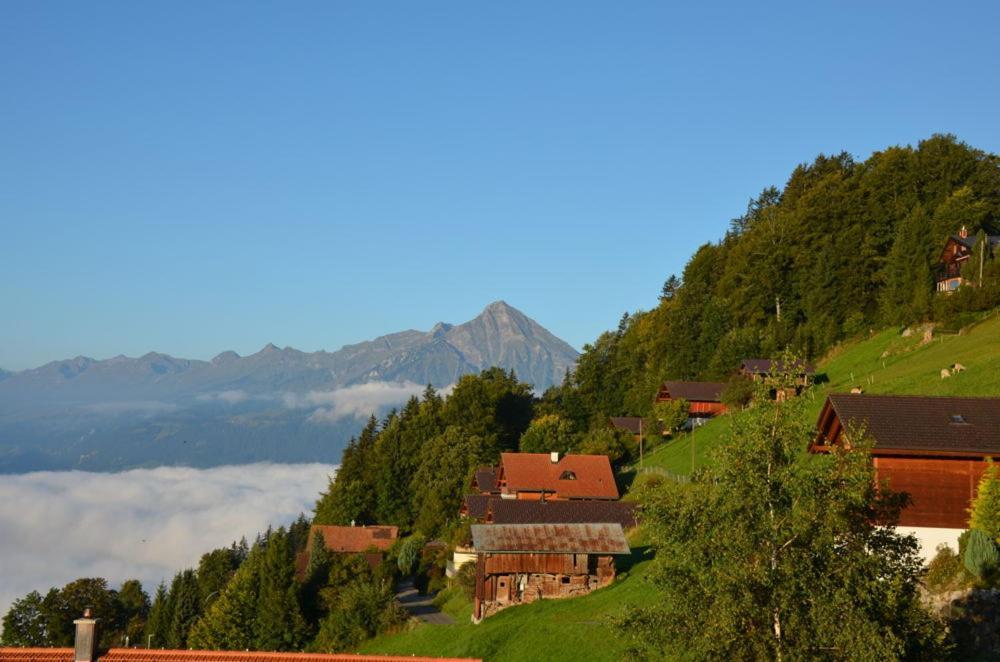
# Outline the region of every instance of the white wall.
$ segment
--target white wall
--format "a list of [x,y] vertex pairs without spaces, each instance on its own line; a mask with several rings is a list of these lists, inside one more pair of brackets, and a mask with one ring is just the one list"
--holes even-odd
[[908,527],[900,526],[895,529],[902,534],[913,534],[919,541],[921,548],[920,553],[925,563],[929,562],[936,554],[937,546],[943,543],[948,544],[956,554],[959,550],[958,539],[965,529],[934,528],[928,527]]

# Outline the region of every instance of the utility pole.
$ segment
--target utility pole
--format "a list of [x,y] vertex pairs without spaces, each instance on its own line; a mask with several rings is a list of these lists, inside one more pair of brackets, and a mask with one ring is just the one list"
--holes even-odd
[[695,421],[697,419],[692,419],[692,427],[690,436],[691,454],[691,475],[693,476],[695,469],[695,433],[697,425]]
[[980,252],[979,279],[979,287],[982,288],[983,282],[983,272],[984,254],[986,250],[987,238],[985,232],[981,232],[983,240]]
[[776,321],[781,322],[781,311],[780,296],[776,295],[775,297],[776,307]]
[[643,435],[642,424],[643,420],[640,416],[639,423],[639,430],[640,462],[640,469],[642,469],[644,460],[643,449],[644,438]]

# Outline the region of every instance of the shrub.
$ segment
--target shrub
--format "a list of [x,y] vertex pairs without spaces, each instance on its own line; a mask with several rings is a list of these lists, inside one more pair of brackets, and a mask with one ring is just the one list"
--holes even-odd
[[953,550],[946,543],[938,546],[936,554],[928,565],[925,577],[925,585],[933,592],[938,593],[960,589],[967,581],[967,576],[963,565],[961,556]]
[[963,559],[965,567],[980,580],[985,579],[997,564],[998,558],[997,546],[987,533],[979,529],[971,529],[969,534]]
[[721,400],[728,408],[736,410],[741,409],[750,403],[755,393],[756,387],[753,381],[742,377],[738,377],[729,381],[723,389],[721,393]]

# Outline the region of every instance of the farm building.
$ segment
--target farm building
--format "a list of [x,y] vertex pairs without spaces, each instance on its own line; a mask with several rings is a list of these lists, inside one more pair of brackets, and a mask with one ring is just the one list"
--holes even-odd
[[499,493],[503,498],[530,499],[601,499],[618,500],[619,494],[609,459],[603,455],[560,455],[554,452],[549,454],[539,453],[502,453],[496,482]]
[[851,444],[851,435],[860,430],[874,441],[872,458],[879,480],[887,482],[890,489],[909,493],[912,502],[901,514],[899,528],[918,536],[925,558],[932,556],[938,544],[945,542],[957,550],[957,538],[968,525],[968,511],[988,458],[1000,456],[1000,398],[904,396],[845,394],[831,394],[824,404],[817,423],[818,433],[810,449],[815,452],[828,452],[834,445]]
[[759,382],[763,382],[774,376],[781,375],[787,375],[794,378],[794,388],[790,388],[779,390],[771,388],[771,398],[782,400],[786,397],[797,395],[808,385],[815,372],[815,367],[803,360],[793,360],[786,366],[784,361],[768,359],[747,359],[742,361],[739,371],[740,375],[748,379]]
[[[938,292],[950,293],[956,290],[963,284],[962,269],[970,260],[976,247],[977,237],[970,237],[967,229],[964,225],[958,234],[950,235],[947,240],[938,261],[938,273],[936,277],[936,288]],[[985,236],[985,249],[984,258],[993,258],[1000,247],[1000,235]]]
[[473,621],[477,622],[507,607],[543,599],[553,599],[579,596],[611,583],[615,576],[614,556],[631,553],[621,526],[615,523],[581,524],[498,524],[474,525],[471,529],[477,555],[475,598],[473,608]]
[[705,382],[669,381],[662,384],[656,396],[656,402],[666,402],[682,399],[689,403],[689,425],[696,425],[711,417],[725,413],[727,408],[721,401],[721,393],[727,384],[720,382]]
[[637,441],[642,433],[642,418],[633,416],[625,416],[623,417],[609,417],[610,424],[613,429],[630,433]]

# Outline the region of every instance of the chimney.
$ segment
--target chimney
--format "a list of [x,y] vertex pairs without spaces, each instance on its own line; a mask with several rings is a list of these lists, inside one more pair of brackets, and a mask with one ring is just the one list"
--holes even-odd
[[968,236],[968,231],[967,226],[963,225],[960,230],[958,235],[962,238],[967,238]]
[[86,608],[82,618],[74,620],[75,630],[75,651],[74,662],[95,662],[96,658],[96,633],[97,619],[92,617],[92,613],[90,608]]
[[559,462],[559,453],[557,452],[550,452],[550,462],[555,464]]

